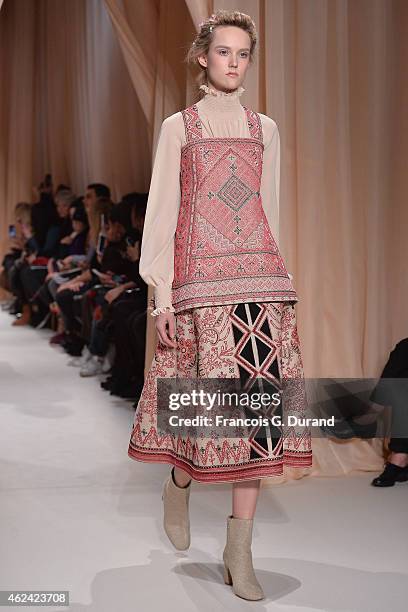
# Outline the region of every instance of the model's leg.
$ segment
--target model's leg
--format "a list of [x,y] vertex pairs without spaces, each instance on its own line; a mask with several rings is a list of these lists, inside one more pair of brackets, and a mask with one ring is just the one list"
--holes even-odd
[[249,600],[258,600],[264,597],[263,590],[256,577],[253,566],[251,546],[252,542],[253,519],[255,512],[260,486],[260,479],[233,483],[232,502],[232,513],[227,520],[227,542],[223,553],[224,567],[224,580],[226,584],[232,585],[235,594]]
[[176,485],[183,488],[187,486],[191,480],[191,478],[187,472],[180,468],[176,467],[174,467],[174,478]]
[[253,519],[255,512],[260,486],[260,479],[250,480],[233,483],[232,494],[232,515],[234,518],[249,519]]
[[391,453],[388,459],[389,462],[403,468],[408,466],[408,455],[407,453],[399,452],[391,452]]
[[[177,358],[177,373],[179,377],[186,378],[197,378],[197,352],[195,334],[195,327],[193,313],[191,312],[183,317],[184,324],[183,327],[183,336],[179,335],[182,319],[176,316],[176,334],[178,338],[179,349],[185,349],[180,351]],[[175,466],[173,472],[175,484],[180,487],[184,488],[188,486],[191,481],[190,475],[184,470]]]
[[[190,545],[189,499],[191,490],[191,478],[184,469],[173,467],[164,485],[163,491],[164,513],[163,525],[167,535],[174,546],[179,550],[186,550]],[[175,327],[177,342],[177,348],[174,352],[175,366],[174,374],[181,378],[196,378],[197,374],[196,369],[197,360],[196,351],[196,345],[194,325],[191,312],[175,315]]]

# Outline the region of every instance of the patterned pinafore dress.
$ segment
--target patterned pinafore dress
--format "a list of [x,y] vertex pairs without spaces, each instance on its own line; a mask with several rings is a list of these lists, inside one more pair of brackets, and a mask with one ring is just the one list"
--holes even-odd
[[[173,464],[187,471],[198,482],[229,482],[282,475],[284,465],[303,468],[312,466],[311,436],[309,427],[288,423],[288,416],[303,417],[307,408],[300,344],[297,329],[295,305],[298,299],[268,224],[262,205],[260,188],[262,173],[263,137],[259,114],[245,107],[250,138],[203,138],[197,105],[182,110],[187,143],[182,147],[180,172],[181,200],[175,239],[172,301],[175,311],[177,349],[158,344],[135,413],[128,453],[135,460]],[[278,405],[238,406],[215,403],[212,412],[189,405],[182,410],[182,416],[219,416],[218,421],[186,427],[169,426],[169,417],[175,415],[169,408],[169,390],[184,389],[183,380],[200,390],[205,383],[214,382],[213,391],[223,383],[236,384],[244,395],[259,398],[260,392],[280,392],[283,399]],[[248,418],[245,427],[220,424],[221,416]]]

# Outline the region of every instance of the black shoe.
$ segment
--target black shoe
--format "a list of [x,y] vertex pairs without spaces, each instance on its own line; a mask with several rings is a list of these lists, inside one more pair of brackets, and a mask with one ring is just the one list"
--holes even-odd
[[71,334],[63,344],[65,350],[70,356],[77,357],[82,355],[82,351],[85,344],[83,340],[78,337]]
[[134,386],[119,386],[115,385],[110,391],[111,395],[119,397],[123,399],[135,400],[137,396],[137,391]]
[[9,314],[14,315],[21,313],[22,307],[21,301],[17,298],[16,298],[12,304],[10,306],[8,310]]
[[393,486],[397,482],[403,482],[408,481],[408,467],[401,467],[391,463],[387,462],[385,465],[385,469],[381,475],[373,479],[371,485],[378,487],[386,487]]
[[113,376],[109,376],[106,380],[101,382],[100,384],[101,388],[107,391],[109,391],[111,390],[114,383],[114,379]]
[[141,393],[141,389],[140,382],[134,379],[126,379],[122,378],[114,378],[110,386],[110,394],[116,396],[120,397],[124,399],[136,400]]
[[116,388],[114,393],[111,392],[112,395],[117,395],[115,396],[120,397],[123,399],[129,399],[135,401],[139,394],[138,393],[138,388],[133,385],[128,385],[130,386]]

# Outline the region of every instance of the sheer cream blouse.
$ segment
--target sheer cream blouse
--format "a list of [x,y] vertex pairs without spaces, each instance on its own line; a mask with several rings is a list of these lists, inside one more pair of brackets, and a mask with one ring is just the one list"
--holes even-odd
[[[154,286],[154,298],[155,308],[151,314],[155,316],[167,310],[174,312],[171,300],[171,292],[174,270],[174,238],[177,222],[181,195],[180,184],[180,163],[181,149],[186,142],[184,123],[181,112],[177,112],[162,121],[155,155],[147,205],[142,241],[139,268],[140,275],[147,284]],[[201,121],[203,137],[250,137],[246,114],[239,98],[245,90],[242,86],[230,93],[218,92],[202,84],[205,95],[196,103]],[[262,125],[264,148],[261,187],[261,199],[272,234],[279,246],[279,196],[280,174],[280,139],[277,125],[274,120],[267,116],[259,113]]]

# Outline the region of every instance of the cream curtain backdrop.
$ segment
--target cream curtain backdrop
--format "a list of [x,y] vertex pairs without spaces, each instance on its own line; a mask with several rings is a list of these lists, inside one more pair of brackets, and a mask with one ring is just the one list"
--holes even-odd
[[1,135],[0,206],[2,217],[2,249],[4,253],[7,221],[11,222],[14,205],[18,200],[32,200],[32,186],[38,183],[46,171],[52,172],[55,183],[68,182],[77,193],[83,193],[86,184],[91,181],[105,182],[112,187],[114,199],[131,190],[146,191],[149,184],[151,164],[150,155],[145,153],[151,149],[145,117],[131,81],[119,46],[104,5],[100,0],[61,0],[5,0],[0,13],[0,74],[2,86],[0,124]]
[[[281,139],[280,246],[299,293],[298,320],[306,377],[376,377],[396,342],[407,335],[405,263],[407,255],[407,174],[405,168],[408,150],[406,68],[408,57],[407,41],[408,3],[403,0],[265,0],[227,1],[143,0],[5,0],[0,12],[0,76],[3,90],[0,99],[0,208],[2,251],[6,249],[6,231],[15,202],[32,197],[32,186],[50,169],[56,181],[68,182],[81,194],[87,182],[97,180],[111,184],[115,199],[130,190],[147,191],[158,133],[163,118],[193,102],[193,80],[182,61],[200,20],[216,8],[240,9],[253,17],[259,30],[259,58],[247,75],[243,103],[276,119]],[[382,465],[381,442],[341,442],[314,440],[314,474],[342,474],[354,469],[378,470]],[[149,319],[146,367],[150,366],[155,332]]]

